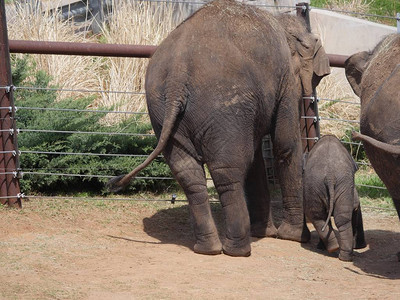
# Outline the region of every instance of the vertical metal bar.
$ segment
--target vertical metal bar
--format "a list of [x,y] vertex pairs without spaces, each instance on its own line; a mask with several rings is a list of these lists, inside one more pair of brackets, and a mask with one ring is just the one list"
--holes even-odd
[[[301,106],[301,115],[307,117],[301,119],[301,132],[303,140],[303,152],[310,151],[314,145],[316,141],[320,136],[319,125],[318,110],[316,93],[315,88],[312,95],[304,95],[303,102]],[[297,3],[296,8],[297,16],[304,18],[308,31],[311,32],[311,28],[309,14],[309,3]]]
[[[21,200],[19,196],[20,192],[19,179],[13,174],[17,175],[16,161],[18,156],[15,145],[16,140],[15,119],[13,116],[15,109],[13,99],[12,79],[10,58],[7,27],[5,7],[5,2],[0,0],[0,86],[5,87],[9,87],[8,89],[0,88],[0,107],[10,107],[10,110],[2,109],[0,112],[1,144],[1,149],[5,153],[0,155],[0,172],[4,174],[0,178],[0,183],[1,195],[4,195],[8,197],[5,201],[1,200],[3,204],[7,203],[10,207],[21,207]],[[15,155],[12,154],[14,150]]]
[[92,21],[91,27],[93,32],[93,33],[97,34],[102,32],[102,25],[104,21],[104,17],[103,2],[105,0],[91,0],[89,3],[89,10],[91,15]]
[[400,35],[400,13],[397,13],[397,33],[399,33]]

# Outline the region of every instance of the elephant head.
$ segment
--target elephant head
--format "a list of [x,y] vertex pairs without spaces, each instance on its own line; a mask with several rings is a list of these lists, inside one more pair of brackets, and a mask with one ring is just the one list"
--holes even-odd
[[350,84],[355,94],[360,97],[361,93],[361,82],[363,74],[367,67],[369,59],[371,54],[367,51],[363,51],[353,55],[345,61],[345,69],[346,77]]
[[287,40],[290,48],[294,68],[294,72],[300,79],[304,95],[310,95],[313,93],[313,89],[317,86],[322,78],[330,73],[329,59],[325,52],[319,37],[309,32],[308,31],[304,22],[302,19],[289,15],[284,14],[277,17],[285,31]]
[[345,61],[345,71],[346,77],[356,95],[360,97],[361,102],[365,104],[369,102],[375,93],[384,82],[390,75],[397,65],[400,50],[399,43],[400,39],[398,34],[391,34],[386,37],[371,51],[364,51],[353,54]]

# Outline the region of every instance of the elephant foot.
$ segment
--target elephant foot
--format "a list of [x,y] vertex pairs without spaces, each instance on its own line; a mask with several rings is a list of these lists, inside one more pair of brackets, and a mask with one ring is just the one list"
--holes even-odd
[[341,250],[339,253],[339,259],[342,261],[350,262],[354,259],[353,258],[352,252],[345,251]]
[[223,253],[230,256],[237,257],[247,257],[251,255],[251,250],[250,241],[247,237],[246,239],[238,241],[230,240],[231,239],[226,239],[223,246]]
[[366,247],[367,245],[367,244],[365,240],[366,239],[356,239],[355,243],[354,244],[354,249],[362,249]]
[[264,223],[256,223],[251,225],[251,236],[254,237],[258,238],[269,237],[277,237],[277,229],[273,224],[269,225],[268,225]]
[[285,222],[282,222],[278,229],[278,238],[288,240],[296,241],[301,243],[305,243],[309,241],[311,237],[310,231],[304,223],[299,224],[295,225],[292,225]]
[[218,255],[222,253],[222,244],[217,236],[213,238],[209,238],[208,240],[198,240],[194,246],[194,252],[198,254],[209,255]]
[[330,253],[336,252],[340,248],[337,240],[335,236],[333,234],[332,238],[327,241],[326,246],[327,251]]
[[317,245],[317,249],[322,250],[326,250],[326,248],[325,244],[321,238],[320,238],[318,243]]
[[335,246],[330,247],[332,248],[327,248],[327,250],[330,254],[331,253],[335,252],[339,250],[339,245]]

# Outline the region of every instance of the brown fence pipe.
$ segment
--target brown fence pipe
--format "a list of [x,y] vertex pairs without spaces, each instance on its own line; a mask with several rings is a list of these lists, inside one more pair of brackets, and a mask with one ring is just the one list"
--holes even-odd
[[[116,44],[83,43],[65,42],[35,41],[15,40],[9,40],[9,49],[11,53],[49,54],[62,55],[102,56],[123,57],[150,58],[158,46],[148,45],[138,45]],[[344,62],[349,56],[329,54],[328,55],[331,67],[344,67]]]
[[47,54],[66,55],[93,56],[125,57],[149,58],[154,52],[157,47],[148,45],[137,45],[115,44],[85,43],[63,42],[37,41],[13,40],[9,40],[9,48],[11,53]]
[[330,66],[333,67],[344,68],[344,64],[346,60],[349,56],[344,55],[328,54],[327,53],[329,60]]
[[[1,132],[0,147],[0,151],[3,152],[0,156],[0,197],[1,195],[0,203],[7,204],[12,207],[21,207],[21,200],[19,197],[20,192],[19,179],[12,173],[17,171],[17,155],[13,155],[13,150],[17,154],[16,140],[15,121],[12,108],[10,112],[8,109],[0,109],[0,126]],[[4,1],[0,1],[0,6],[0,86],[5,87],[11,87],[12,85],[11,65],[10,58],[8,36]],[[1,88],[0,91],[0,107],[13,107],[13,94],[12,87],[8,90]],[[14,129],[14,133],[10,131]]]

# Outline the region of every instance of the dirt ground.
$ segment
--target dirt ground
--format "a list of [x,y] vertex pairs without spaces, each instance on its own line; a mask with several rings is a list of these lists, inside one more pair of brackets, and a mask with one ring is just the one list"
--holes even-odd
[[[270,238],[252,240],[252,256],[245,258],[235,258],[224,255],[208,256],[195,254],[192,249],[194,243],[187,205],[181,204],[114,201],[45,200],[36,198],[24,203],[23,210],[0,209],[0,299],[400,299],[400,264],[396,255],[400,248],[400,222],[395,214],[364,210],[364,222],[368,247],[362,250],[357,250],[353,262],[342,262],[337,257],[316,249],[318,238],[312,228],[312,242],[304,244]],[[218,205],[213,205],[213,212],[220,228],[222,216]]]

